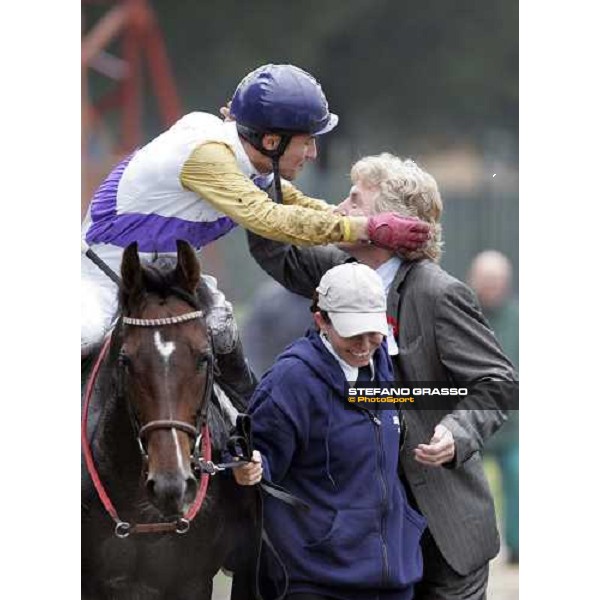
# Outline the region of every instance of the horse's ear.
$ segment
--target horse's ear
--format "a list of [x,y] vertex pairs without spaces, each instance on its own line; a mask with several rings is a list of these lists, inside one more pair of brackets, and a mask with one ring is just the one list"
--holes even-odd
[[194,294],[199,283],[201,271],[200,266],[195,253],[190,244],[182,240],[177,240],[177,262],[176,275],[178,283],[181,287],[192,294]]
[[122,282],[121,286],[122,292],[129,296],[140,290],[142,285],[142,277],[140,261],[138,253],[138,246],[137,242],[132,242],[125,250],[123,254],[121,266],[121,274]]

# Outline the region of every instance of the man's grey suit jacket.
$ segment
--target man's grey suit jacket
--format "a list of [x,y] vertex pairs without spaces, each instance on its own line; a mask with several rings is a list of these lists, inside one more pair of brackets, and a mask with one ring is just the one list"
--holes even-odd
[[[484,386],[482,391],[470,393],[468,399],[455,401],[447,410],[405,410],[407,438],[402,451],[400,467],[421,510],[427,519],[432,536],[445,559],[462,576],[482,566],[499,552],[499,540],[492,496],[483,470],[480,452],[485,442],[507,418],[501,388]],[[402,261],[388,295],[388,312],[399,324],[398,342],[399,354],[393,362],[397,379],[406,384],[425,382],[468,384],[490,381],[516,382],[516,373],[488,326],[470,289],[431,261]],[[248,232],[249,250],[261,267],[287,289],[304,296],[311,297],[323,274],[333,266],[352,259],[334,246],[309,248],[293,246],[272,241]],[[429,443],[436,425],[440,422],[452,431],[456,446],[455,460],[446,467],[427,467],[415,461],[412,450],[420,443]]]

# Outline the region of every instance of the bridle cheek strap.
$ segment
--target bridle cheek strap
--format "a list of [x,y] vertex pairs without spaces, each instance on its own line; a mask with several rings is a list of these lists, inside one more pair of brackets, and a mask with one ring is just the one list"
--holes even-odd
[[[207,492],[208,483],[210,478],[209,473],[203,473],[200,478],[198,489],[195,500],[188,510],[184,517],[188,522],[192,521],[200,510]],[[202,428],[202,455],[209,463],[212,459],[212,454],[210,432],[207,421]]]

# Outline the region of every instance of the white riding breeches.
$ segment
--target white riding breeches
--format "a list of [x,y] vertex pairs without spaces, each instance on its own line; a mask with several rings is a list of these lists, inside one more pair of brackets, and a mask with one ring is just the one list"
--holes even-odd
[[[86,356],[95,348],[101,344],[106,335],[114,325],[118,316],[118,286],[86,256],[82,254],[81,261],[81,355]],[[235,348],[239,337],[238,331],[231,303],[226,300],[224,294],[218,289],[216,278],[203,274],[202,278],[211,293],[213,300],[213,304],[210,311],[207,315],[207,323],[212,331],[215,349],[218,354],[227,354]]]

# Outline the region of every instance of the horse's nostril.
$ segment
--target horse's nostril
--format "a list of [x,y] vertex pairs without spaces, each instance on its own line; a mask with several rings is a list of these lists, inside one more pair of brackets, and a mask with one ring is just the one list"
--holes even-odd
[[152,498],[155,496],[155,483],[154,479],[150,478],[148,478],[146,482],[146,487],[148,495]]

